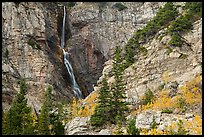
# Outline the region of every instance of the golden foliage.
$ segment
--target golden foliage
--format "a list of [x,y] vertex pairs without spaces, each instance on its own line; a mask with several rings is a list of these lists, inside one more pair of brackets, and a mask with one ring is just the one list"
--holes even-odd
[[[201,76],[197,75],[195,78],[187,82],[182,86],[178,89],[178,94],[175,95],[177,96],[172,97],[168,97],[169,89],[157,92],[157,96],[155,100],[150,104],[144,105],[140,105],[138,109],[134,111],[131,112],[131,114],[138,114],[143,112],[143,111],[151,109],[151,110],[155,110],[170,109],[175,110],[176,108],[181,111],[178,101],[182,98],[184,104],[181,104],[192,108],[196,105],[201,105],[202,101]],[[184,130],[189,132],[189,134],[193,134],[200,135],[202,134],[202,119],[197,115],[196,114],[192,121],[183,120],[183,126]],[[149,130],[141,129],[141,134],[150,135],[169,135],[173,133],[171,131],[178,127],[178,125],[174,122],[172,122],[171,125],[167,126],[166,130],[165,131],[161,131],[154,129]],[[168,80],[168,72],[165,72],[163,76],[163,79],[166,83]],[[142,96],[139,98],[141,99],[144,97]],[[178,119],[180,119],[179,116]]]
[[[140,105],[138,109],[135,111],[130,113],[133,113],[131,114],[139,113],[145,110],[152,109],[157,110],[168,109],[166,108],[171,109],[172,107],[173,111],[175,108],[179,108],[178,102],[181,97],[186,104],[184,105],[192,106],[198,104],[200,104],[202,101],[202,89],[198,87],[201,83],[201,76],[199,75],[190,81],[186,82],[186,84],[178,89],[178,94],[172,98],[167,96],[170,90],[168,89],[160,91],[157,94],[157,98],[150,104],[144,105]],[[168,73],[168,71],[167,71],[164,76],[164,80],[166,80],[166,77]],[[145,97],[141,96],[140,99],[144,98]]]
[[181,96],[183,96],[185,100],[186,103],[190,105],[194,104],[198,104],[202,102],[202,90],[199,86],[201,83],[201,76],[199,75],[197,76],[192,80],[187,82],[186,83],[186,84],[179,89],[181,94]]
[[201,135],[202,133],[202,119],[196,114],[192,121],[190,122],[186,121],[185,124],[189,130],[193,132],[197,135]]
[[147,134],[148,135],[166,135],[168,133],[165,131],[160,131],[155,129],[151,129]]
[[34,113],[31,113],[32,121],[32,123],[33,121],[32,126],[36,126],[35,125],[37,122],[37,118]]
[[[186,132],[187,130],[189,134],[201,135],[202,133],[202,119],[196,114],[194,118],[193,117],[192,121],[188,120],[190,121],[184,120],[186,119],[182,120],[183,122],[183,127]],[[179,125],[177,125],[173,122],[172,121],[171,125],[167,126],[166,129],[165,129],[168,134],[171,134],[170,130],[177,129],[175,128]]]
[[[183,129],[186,131],[188,131],[188,134],[202,135],[202,119],[197,115],[196,114],[192,121],[182,120],[183,122]],[[162,131],[155,129],[149,129],[151,130],[145,129],[140,129],[140,133],[143,135],[172,135],[174,132],[174,134],[178,132],[178,123],[174,122],[171,123],[171,124],[166,127],[164,131]],[[180,119],[178,115],[178,120]]]
[[96,92],[94,92],[90,94],[91,95],[87,97],[84,101],[84,102],[93,103],[95,102],[98,96],[98,93]]
[[70,105],[68,110],[70,114],[70,119],[72,119],[76,117],[85,117],[89,116],[93,114],[96,106],[96,100],[98,96],[98,93],[96,92],[94,92],[92,93],[85,99],[77,100],[76,101],[75,97]]

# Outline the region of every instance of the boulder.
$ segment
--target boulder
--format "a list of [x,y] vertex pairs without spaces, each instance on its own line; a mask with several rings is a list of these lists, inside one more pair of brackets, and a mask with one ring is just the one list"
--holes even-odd
[[111,135],[111,131],[108,129],[103,129],[97,134],[100,135]]
[[136,127],[141,128],[151,129],[150,128],[150,126],[153,121],[153,115],[155,119],[155,121],[158,125],[160,122],[161,111],[148,110],[146,111],[145,112],[140,114],[136,116]]
[[87,122],[89,121],[90,117],[77,117],[75,118],[69,122],[65,125],[65,135],[77,135],[84,134],[88,131],[88,127],[89,127]]

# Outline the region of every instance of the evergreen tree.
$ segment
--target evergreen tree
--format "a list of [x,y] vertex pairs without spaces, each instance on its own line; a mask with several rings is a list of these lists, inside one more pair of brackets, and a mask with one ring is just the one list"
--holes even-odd
[[126,99],[125,92],[125,85],[123,79],[123,75],[124,67],[122,55],[121,56],[122,49],[121,49],[117,46],[115,50],[114,56],[113,59],[113,72],[115,80],[115,81],[112,85],[111,90],[109,90],[109,89],[106,77],[103,79],[102,84],[102,85],[99,91],[99,95],[98,100],[99,98],[98,104],[99,105],[95,107],[94,113],[91,117],[90,122],[91,120],[91,125],[98,127],[103,125],[108,122],[110,122],[114,124],[118,124],[119,128],[124,122],[125,124],[126,119],[125,117],[128,110],[127,103],[124,99]]
[[51,86],[49,86],[45,93],[43,103],[41,108],[41,112],[39,116],[38,125],[38,134],[43,135],[49,135],[51,134],[50,131],[49,127],[50,123],[49,113],[52,109],[53,105],[52,107],[53,104],[51,98],[51,93],[52,89]]
[[11,107],[8,112],[5,116],[4,119],[4,123],[6,123],[7,124],[3,131],[4,131],[4,134],[13,135],[18,135],[27,134],[25,135],[33,134],[34,128],[32,124],[32,120],[31,107],[28,107],[27,104],[27,99],[25,98],[26,90],[26,84],[24,80],[21,80],[20,83],[20,91],[15,98],[11,106]]
[[50,114],[50,122],[52,126],[53,124],[52,134],[57,135],[64,135],[64,127],[61,121],[62,121],[63,115],[63,108],[62,104],[58,104],[58,106],[57,113],[54,112]]
[[8,121],[7,115],[9,115],[5,112],[6,113],[2,112],[2,134],[4,135],[8,135],[9,132]]
[[124,67],[126,68],[134,63],[134,54],[135,56],[134,52],[134,48],[130,45],[126,45],[125,48],[126,53],[125,58],[126,61],[124,65],[126,65]]
[[[109,117],[110,109],[111,109],[110,107],[111,95],[108,85],[107,81],[107,77],[105,76],[102,81],[102,86],[99,93],[98,102],[99,106],[98,110],[99,109],[102,111],[100,112],[103,116],[103,119],[107,121],[108,121]],[[107,114],[105,117],[104,114]]]
[[134,118],[130,118],[132,119],[129,119],[127,130],[127,133],[130,135],[139,135],[140,133],[139,129],[137,127],[136,129],[135,122],[136,124],[136,119]]
[[[91,125],[96,126],[96,127],[101,126],[108,122],[108,121],[110,118],[110,100],[111,98],[109,89],[106,76],[105,76],[102,81],[102,85],[99,91],[98,104],[95,109],[93,114],[90,119],[91,123]],[[107,115],[104,115],[105,114]]]
[[111,105],[111,113],[112,117],[111,121],[112,123],[123,122],[121,123],[125,122],[125,112],[128,111],[127,103],[123,100],[126,98],[125,93],[125,85],[123,79],[123,70],[124,72],[123,63],[123,59],[121,54],[122,50],[117,46],[114,53],[113,62],[113,73],[115,80],[114,84],[112,86],[111,90],[112,94]]
[[39,116],[38,125],[38,134],[43,135],[64,135],[64,127],[61,121],[62,113],[63,109],[59,107],[59,105],[58,104],[58,109],[54,111],[54,105],[53,98],[51,94],[52,88],[53,87],[49,86],[48,87],[44,95],[44,98],[43,103],[41,108],[41,112]]

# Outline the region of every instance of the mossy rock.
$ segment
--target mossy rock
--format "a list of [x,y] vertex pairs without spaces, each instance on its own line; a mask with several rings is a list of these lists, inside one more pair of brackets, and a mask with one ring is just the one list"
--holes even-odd
[[121,3],[117,3],[112,6],[118,9],[118,11],[123,11],[121,10],[127,9],[127,5],[126,7],[125,5]]
[[39,44],[38,44],[34,38],[30,38],[28,41],[28,45],[29,45],[34,49],[41,50],[41,48]]
[[169,114],[173,113],[173,110],[169,109],[164,109],[160,112],[162,113],[166,113]]

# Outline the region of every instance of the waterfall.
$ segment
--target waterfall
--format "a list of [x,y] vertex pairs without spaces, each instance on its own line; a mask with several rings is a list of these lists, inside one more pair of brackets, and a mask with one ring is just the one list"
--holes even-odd
[[75,79],[75,78],[72,67],[69,61],[69,57],[68,53],[64,50],[65,41],[64,43],[65,31],[65,26],[66,10],[64,5],[64,10],[63,25],[62,31],[61,42],[61,47],[63,51],[64,61],[64,63],[67,69],[67,71],[70,77],[71,82],[71,86],[72,90],[73,91],[75,96],[78,98],[83,98],[83,96],[81,90],[80,90],[78,85]]

